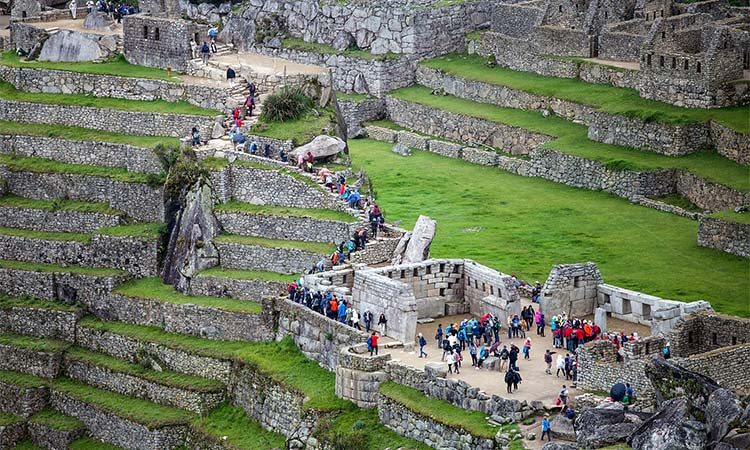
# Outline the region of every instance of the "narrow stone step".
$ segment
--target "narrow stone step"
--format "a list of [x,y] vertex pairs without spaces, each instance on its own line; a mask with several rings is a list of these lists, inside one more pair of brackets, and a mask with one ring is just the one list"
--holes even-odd
[[64,199],[50,200],[43,200],[7,195],[0,198],[0,227],[20,228],[38,231],[89,233],[101,228],[116,226],[123,223],[124,213],[114,209],[104,202],[97,202],[77,201]]
[[271,239],[256,237],[232,235],[227,234],[218,236],[214,241],[220,253],[220,264],[223,268],[268,271],[291,274],[306,272],[322,259],[326,259],[335,249],[334,245],[324,243]]
[[27,423],[27,429],[33,444],[43,449],[53,450],[60,449],[68,449],[73,442],[84,436],[86,430],[84,424],[76,418],[61,413],[50,408],[48,408],[39,412],[30,418]]
[[6,413],[26,418],[30,417],[45,408],[48,403],[49,393],[45,380],[39,377],[19,372],[0,370],[0,412]]
[[0,370],[14,371],[51,379],[56,378],[60,373],[63,351],[71,345],[59,340],[40,338],[10,334],[1,334],[0,339]]
[[[82,315],[82,311],[80,307],[59,302],[28,297],[12,297],[0,293],[0,333],[6,333],[48,338],[62,339],[71,342],[75,339],[75,331],[76,323]],[[4,269],[0,268],[0,283],[2,283]]]
[[77,347],[67,350],[64,356],[65,374],[69,377],[95,387],[125,395],[139,398],[163,405],[179,408],[201,415],[206,414],[225,400],[225,386],[220,382],[166,370],[156,371],[103,354]]
[[189,432],[189,423],[194,416],[185,411],[99,389],[68,379],[62,379],[52,383],[50,403],[54,408],[83,422],[92,436],[105,442],[120,446],[127,449],[140,450],[169,450],[185,445]]
[[163,284],[159,278],[143,278],[127,282],[115,289],[112,295],[99,300],[95,314],[111,319],[140,325],[162,327],[165,331],[214,339],[254,341],[267,341],[273,339],[273,332],[270,327],[273,320],[263,315],[262,305],[258,302],[206,296],[188,296],[176,291],[172,286]]
[[230,269],[217,267],[202,271],[192,278],[190,285],[190,295],[201,295],[232,298],[241,300],[256,301],[268,297],[275,297],[285,293],[288,284],[294,277],[280,273]]

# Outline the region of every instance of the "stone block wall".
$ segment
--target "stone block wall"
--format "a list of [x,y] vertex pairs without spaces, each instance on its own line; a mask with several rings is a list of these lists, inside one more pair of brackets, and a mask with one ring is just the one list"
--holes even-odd
[[[626,31],[618,27],[610,27],[602,32],[598,38],[599,58],[611,60],[637,62],[640,58],[640,50],[645,41],[645,35]],[[635,29],[645,21],[642,19],[635,19],[622,24],[632,22]]]
[[726,347],[750,343],[750,319],[722,315],[712,312],[702,312],[691,316],[682,321],[674,327],[669,339],[672,354],[677,357],[688,357]]
[[[130,275],[104,276],[98,276],[66,272],[61,268],[59,272],[46,272],[27,270],[2,268],[0,272],[0,293],[15,297],[31,296],[30,297],[67,303],[82,302],[109,295],[114,287],[128,279]],[[39,327],[39,332],[49,332],[56,333],[59,329],[63,335],[74,335],[74,332],[65,331],[72,320],[61,316],[62,322],[51,321],[47,324],[49,331]],[[27,329],[31,331],[36,327],[28,324]]]
[[278,314],[278,330],[276,336],[278,340],[290,334],[299,348],[308,358],[318,361],[321,365],[329,370],[336,370],[341,348],[367,342],[368,334],[340,322],[328,318],[302,305],[283,298],[276,298],[275,309]]
[[742,192],[726,186],[703,179],[687,171],[676,171],[675,191],[705,211],[713,212],[725,210],[750,204],[750,192]]
[[400,239],[400,237],[389,237],[385,238],[379,238],[373,241],[371,239],[365,249],[349,255],[349,262],[353,264],[360,264],[375,265],[390,261],[397,246]]
[[0,177],[7,179],[8,191],[20,196],[37,199],[69,198],[74,200],[97,201],[109,203],[111,207],[122,211],[132,218],[138,221],[155,222],[162,222],[164,218],[163,187],[151,187],[142,183],[132,183],[119,181],[111,178],[91,175],[56,173],[16,172],[8,170],[6,166],[0,165]]
[[47,379],[54,379],[59,376],[61,365],[61,352],[39,351],[18,347],[10,345],[0,344],[0,370],[4,370],[25,373]]
[[194,40],[200,43],[206,40],[208,27],[194,22],[177,19],[151,17],[140,15],[125,16],[123,20],[123,31],[125,56],[128,61],[134,64],[163,68],[171,68],[176,71],[183,72],[187,71],[188,61],[193,59],[190,41]]
[[698,245],[703,247],[714,248],[729,253],[748,258],[750,258],[750,224],[743,224],[704,216],[699,219],[698,238]]
[[33,415],[47,406],[49,394],[48,388],[45,386],[34,388],[28,388],[14,384],[0,381],[0,411],[20,417],[27,418]]
[[416,322],[418,317],[417,300],[408,285],[371,271],[356,271],[354,277],[354,282],[352,292],[352,302],[359,311],[371,311],[376,325],[380,314],[384,314],[388,321],[386,335],[406,344],[414,341],[416,333]]
[[39,209],[21,208],[0,206],[0,227],[7,227],[41,231],[83,233],[90,233],[100,228],[119,225],[122,220],[122,216],[118,214],[88,213],[69,210],[62,210],[50,211]]
[[148,101],[160,99],[171,102],[184,101],[194,105],[219,111],[224,111],[235,106],[231,100],[231,88],[188,83],[177,83],[160,80],[110,75],[94,74],[35,68],[17,68],[2,66],[0,70],[0,79],[12,84],[19,90],[29,92],[80,94],[93,96]]
[[258,236],[273,239],[319,242],[324,242],[336,244],[349,239],[358,228],[367,225],[361,222],[355,223],[349,223],[331,220],[316,219],[311,217],[298,217],[223,211],[217,211],[215,214],[221,225],[222,229],[228,233],[251,236]]
[[351,100],[347,99],[337,98],[337,102],[347,128],[347,134],[352,137],[361,127],[362,123],[382,119],[385,117],[385,104],[384,99],[376,98],[370,98],[360,101]]
[[214,117],[177,114],[168,114],[118,110],[84,106],[57,105],[4,100],[0,100],[0,117],[4,120],[35,124],[52,124],[81,127],[91,129],[99,129],[106,124],[107,131],[138,135],[182,137],[189,135],[193,127],[197,127],[204,136],[210,135],[215,121]]
[[499,318],[504,325],[508,315],[521,314],[521,300],[511,276],[499,272],[470,260],[464,260],[463,272],[464,294],[464,300],[469,306],[471,312],[475,315],[481,315],[488,312]]
[[593,313],[597,298],[597,286],[602,283],[602,278],[596,264],[590,262],[583,264],[572,264],[554,265],[542,289],[540,307],[547,318],[564,312],[570,317],[581,317]]
[[616,87],[637,89],[639,73],[637,70],[631,70],[623,68],[603,65],[587,61],[585,61],[578,65],[578,72],[577,77],[586,82],[598,84],[608,84]]
[[710,124],[710,130],[711,140],[718,153],[729,159],[744,165],[750,165],[750,134],[746,133],[742,133],[728,128],[713,121]]
[[336,370],[336,393],[339,397],[350,400],[362,408],[371,408],[377,406],[378,391],[381,383],[388,380],[389,376],[384,370],[385,364],[390,358],[390,354],[386,354],[370,357],[365,348],[362,349],[365,353],[356,353],[353,346],[341,350]]
[[[29,335],[38,337],[59,339],[73,342],[75,338],[76,321],[83,315],[78,311],[68,311],[15,307],[1,307],[0,312],[0,332],[10,334]],[[0,277],[6,274],[0,273]],[[4,291],[4,285],[0,290]]]
[[120,167],[135,172],[153,173],[157,174],[165,170],[161,160],[153,150],[124,144],[119,144],[91,141],[77,141],[35,136],[13,135],[0,135],[0,153],[6,153],[26,157],[36,157],[55,160],[75,164],[84,164],[109,167]]
[[[226,268],[267,271],[289,274],[296,274],[306,272],[322,259],[328,258],[328,254],[315,253],[305,250],[293,248],[279,248],[237,243],[226,241],[213,241],[219,252],[221,266]],[[330,250],[333,251],[334,245]]]
[[717,349],[685,358],[676,359],[675,363],[687,369],[695,371],[712,379],[725,388],[740,392],[747,392],[750,388],[750,378],[748,374],[750,370],[750,343],[746,343]]
[[190,295],[199,295],[219,297],[228,297],[242,300],[257,301],[266,297],[276,297],[286,292],[287,284],[282,282],[259,280],[246,280],[224,277],[199,274],[191,279],[189,290]]

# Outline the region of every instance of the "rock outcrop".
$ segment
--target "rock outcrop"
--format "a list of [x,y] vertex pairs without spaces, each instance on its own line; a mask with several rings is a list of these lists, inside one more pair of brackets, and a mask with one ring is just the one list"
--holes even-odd
[[688,399],[683,396],[666,401],[657,413],[634,431],[629,441],[633,450],[702,450],[707,447],[708,437],[706,425],[695,417],[696,410],[692,408]]
[[657,405],[661,405],[671,399],[684,396],[690,399],[691,403],[701,409],[705,408],[709,397],[714,391],[720,388],[718,384],[709,378],[697,373],[683,368],[667,360],[655,357],[645,368],[645,372],[654,388]]
[[112,36],[103,36],[95,34],[75,32],[68,30],[60,30],[53,34],[46,40],[41,48],[38,59],[42,61],[65,62],[73,62],[94,61],[108,58],[113,53],[116,48],[116,42]]
[[595,449],[620,442],[624,442],[641,422],[640,418],[631,414],[627,414],[621,403],[605,403],[596,408],[582,410],[575,421],[576,441],[580,449]]
[[289,156],[295,160],[299,154],[306,156],[308,152],[312,153],[313,157],[317,160],[329,158],[334,156],[344,151],[346,147],[346,143],[339,138],[326,135],[319,135],[310,142],[294,149],[290,152]]
[[88,14],[84,20],[83,27],[84,29],[91,30],[102,31],[109,30],[112,26],[115,23],[109,19],[108,15],[97,11],[93,11]]
[[420,215],[412,231],[412,233],[403,255],[402,263],[414,263],[426,260],[429,256],[430,247],[436,231],[436,221],[424,215]]

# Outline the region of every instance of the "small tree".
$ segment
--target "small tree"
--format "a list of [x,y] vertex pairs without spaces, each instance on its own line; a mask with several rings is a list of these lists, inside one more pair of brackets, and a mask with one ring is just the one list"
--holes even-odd
[[275,93],[271,95],[264,101],[261,119],[265,121],[281,121],[294,120],[300,118],[313,107],[313,100],[305,94],[301,88],[297,87],[283,87]]

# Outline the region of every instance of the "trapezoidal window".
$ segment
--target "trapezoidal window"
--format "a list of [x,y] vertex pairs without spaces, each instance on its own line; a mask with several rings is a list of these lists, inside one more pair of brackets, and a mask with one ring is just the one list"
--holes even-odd
[[697,73],[701,73],[701,63],[699,62],[695,63],[697,64],[696,67],[696,71]]
[[660,67],[664,67],[664,65],[665,61],[664,56],[660,56]]
[[158,41],[159,39],[160,41],[160,30],[157,28],[155,28],[154,33],[154,39]]
[[675,69],[677,64],[676,62],[676,58],[674,56],[672,59],[672,69]]
[[684,62],[684,70],[689,70],[689,61],[686,59]]
[[148,26],[143,26],[143,39],[148,39]]

